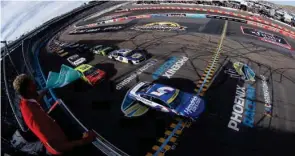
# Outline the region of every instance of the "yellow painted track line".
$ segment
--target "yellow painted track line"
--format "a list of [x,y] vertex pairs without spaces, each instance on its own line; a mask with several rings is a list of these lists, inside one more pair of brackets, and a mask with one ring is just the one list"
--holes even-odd
[[201,96],[203,96],[209,87],[211,83],[210,83],[214,74],[216,71],[217,64],[219,60],[220,54],[222,50],[222,47],[224,39],[226,35],[227,25],[228,25],[228,21],[225,21],[225,22],[222,33],[221,38],[219,42],[218,46],[211,60],[208,64],[206,68],[205,67],[205,71],[201,77],[197,84],[197,87],[195,91]]
[[[152,147],[152,151],[147,153],[146,156],[163,156],[166,152],[170,150],[177,140],[178,137],[182,134],[183,130],[185,127],[189,128],[191,124],[191,121],[185,121],[181,118],[176,116],[175,121],[173,121],[167,129],[164,134],[165,136],[161,138],[158,139],[157,144],[156,144]],[[228,23],[228,21],[225,21],[221,37],[215,52],[211,60],[205,69],[203,74],[198,82],[195,91],[199,94],[197,95],[203,96],[211,84],[211,81],[213,76],[215,72],[222,48],[224,37],[225,39]]]

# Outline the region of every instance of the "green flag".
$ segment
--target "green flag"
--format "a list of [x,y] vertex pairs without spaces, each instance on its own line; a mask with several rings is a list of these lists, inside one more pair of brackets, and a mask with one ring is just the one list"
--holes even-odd
[[80,78],[81,76],[81,74],[77,71],[70,67],[63,64],[61,67],[60,73],[52,72],[50,71],[48,76],[46,84],[46,88],[59,88],[64,86]]

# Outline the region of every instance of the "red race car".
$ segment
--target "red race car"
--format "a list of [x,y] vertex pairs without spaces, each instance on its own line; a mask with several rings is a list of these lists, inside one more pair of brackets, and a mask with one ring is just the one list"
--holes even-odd
[[88,83],[93,86],[98,83],[102,81],[105,77],[106,73],[105,72],[90,65],[86,64],[83,64],[79,66],[74,69],[78,71],[82,74],[82,79]]

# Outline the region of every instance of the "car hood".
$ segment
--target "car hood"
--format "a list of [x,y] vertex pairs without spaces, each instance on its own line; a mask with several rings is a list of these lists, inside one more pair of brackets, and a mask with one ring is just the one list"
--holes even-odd
[[144,53],[136,52],[126,58],[130,59],[128,60],[139,60],[143,58],[145,58],[145,54]]
[[144,94],[148,94],[148,95],[156,98],[166,102],[167,103],[171,103],[177,96],[179,92],[179,91],[180,90],[176,89],[160,84],[153,84],[153,86]]
[[187,93],[184,93],[181,100],[181,104],[178,106],[177,110],[179,114],[185,116],[189,117],[196,118],[204,111],[205,107],[205,103],[203,99],[196,95]]

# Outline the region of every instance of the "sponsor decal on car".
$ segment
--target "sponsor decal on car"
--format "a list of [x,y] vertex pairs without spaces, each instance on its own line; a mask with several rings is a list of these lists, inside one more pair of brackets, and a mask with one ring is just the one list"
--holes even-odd
[[289,49],[293,49],[292,48],[288,42],[283,38],[279,36],[273,34],[258,30],[250,28],[244,27],[241,26],[241,30],[243,34],[250,35],[256,37],[262,41],[263,41],[276,45]]
[[135,72],[125,79],[116,85],[116,89],[119,90],[123,87],[128,84],[143,72],[147,70],[150,67],[154,65],[159,61],[155,59],[154,59],[150,61],[146,64],[140,68]]
[[189,105],[187,105],[189,106],[185,108],[184,112],[188,114],[192,114],[191,113],[196,111],[199,106],[199,105],[201,101],[202,100],[198,97],[196,96],[192,96],[194,97],[192,98]]
[[184,31],[187,27],[179,25],[178,23],[172,22],[154,22],[156,23],[151,23],[140,26],[135,26],[131,28],[131,29],[139,31]]
[[182,67],[189,58],[182,56],[182,57],[178,59],[177,57],[171,57],[153,73],[153,79],[157,79],[161,76],[165,77],[169,79]]
[[131,57],[135,59],[137,59],[143,56],[142,55],[141,53],[136,53],[131,56]]

